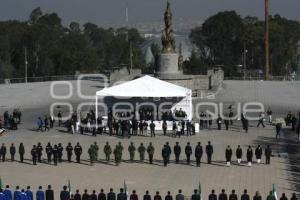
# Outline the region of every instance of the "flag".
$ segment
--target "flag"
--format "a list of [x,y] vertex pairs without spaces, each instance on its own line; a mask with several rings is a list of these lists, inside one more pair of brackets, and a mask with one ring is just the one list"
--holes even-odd
[[127,187],[125,179],[124,180],[124,192],[126,195],[127,199],[129,199],[128,190],[127,192]]
[[198,193],[200,197],[200,200],[202,200],[202,196],[201,183],[199,181],[198,189]]
[[71,198],[71,189],[70,178],[68,181],[68,185],[69,195]]
[[273,184],[273,186],[272,193],[276,200],[278,200],[277,192],[275,186],[275,184]]
[[2,178],[0,176],[0,189],[3,189]]

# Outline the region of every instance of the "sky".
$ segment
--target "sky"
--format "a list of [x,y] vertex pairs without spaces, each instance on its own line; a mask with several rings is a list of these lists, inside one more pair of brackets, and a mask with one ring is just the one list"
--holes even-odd
[[[67,24],[72,21],[76,21],[82,24],[86,22],[91,22],[99,25],[107,23],[121,23],[125,21],[125,8],[128,7],[129,15],[129,22],[133,23],[138,22],[144,22],[157,21],[162,19],[162,14],[165,8],[166,0],[0,0],[0,21],[10,20],[8,19],[26,20],[33,9],[39,6],[42,8],[43,12],[56,12],[62,19],[64,24]],[[263,18],[264,14],[264,0],[169,0],[171,3],[173,14],[175,19],[178,18],[198,20],[204,20],[219,11],[230,10],[236,10],[240,15],[245,16],[249,15]],[[300,0],[270,0],[270,10],[272,15],[277,13],[287,18],[300,21]]]

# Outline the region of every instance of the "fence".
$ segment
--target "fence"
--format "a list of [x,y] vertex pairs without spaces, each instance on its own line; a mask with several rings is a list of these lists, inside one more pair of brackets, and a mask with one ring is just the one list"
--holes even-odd
[[[255,76],[239,77],[233,77],[228,76],[224,77],[224,80],[243,80],[247,81],[252,80],[264,80],[264,77],[262,76]],[[292,76],[272,76],[268,79],[271,81],[296,81],[296,78]]]
[[[59,76],[52,76],[34,77],[29,77],[27,78],[27,82],[31,83],[34,82],[39,82],[54,81],[71,80],[75,80],[77,79],[77,75],[63,75]],[[25,83],[25,78],[13,78],[11,79],[0,79],[0,84],[10,84],[21,83]]]

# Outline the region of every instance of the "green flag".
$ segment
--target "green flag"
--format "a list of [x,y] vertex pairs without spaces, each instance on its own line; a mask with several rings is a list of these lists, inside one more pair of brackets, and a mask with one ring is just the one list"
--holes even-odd
[[202,194],[201,183],[199,181],[198,189],[198,193],[200,197],[200,200],[202,200]]
[[278,200],[277,192],[275,186],[275,184],[273,184],[273,186],[272,193],[276,200]]
[[128,200],[128,194],[127,187],[125,179],[124,180],[124,192],[126,195]]
[[69,195],[71,198],[71,189],[70,178],[68,181],[68,185]]
[[2,178],[0,176],[0,189],[3,189]]

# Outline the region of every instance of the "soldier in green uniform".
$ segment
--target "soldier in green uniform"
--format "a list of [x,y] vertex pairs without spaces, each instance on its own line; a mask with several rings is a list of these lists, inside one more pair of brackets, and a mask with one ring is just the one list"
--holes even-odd
[[96,160],[96,150],[94,145],[90,145],[90,149],[89,147],[88,152],[90,159],[90,164],[93,165]]
[[129,153],[130,157],[130,161],[133,162],[134,161],[134,157],[136,149],[132,141],[130,145],[128,148]]
[[110,156],[112,152],[111,146],[110,146],[108,142],[106,142],[106,145],[104,147],[104,152],[106,156],[106,161],[109,162],[110,160]]
[[169,149],[168,148],[166,144],[165,144],[162,150],[162,155],[165,168],[166,167],[168,163],[168,159],[170,155]]
[[153,158],[154,152],[155,150],[153,144],[152,146],[152,142],[150,142],[147,148],[147,152],[149,157],[149,161],[151,165],[153,162]]
[[123,148],[121,144],[119,142],[118,146],[117,144],[113,152],[114,154],[116,165],[118,166],[122,159],[122,152]]
[[97,143],[98,142],[94,142],[94,145],[93,145],[95,152],[95,157],[96,155],[95,160],[96,162],[98,159],[98,155],[99,147]]
[[144,157],[146,149],[143,144],[144,143],[141,143],[138,149],[138,150],[140,154],[140,161],[143,162],[144,162]]
[[121,152],[122,153],[124,148],[123,147],[121,142],[119,142],[118,145],[117,145]]

